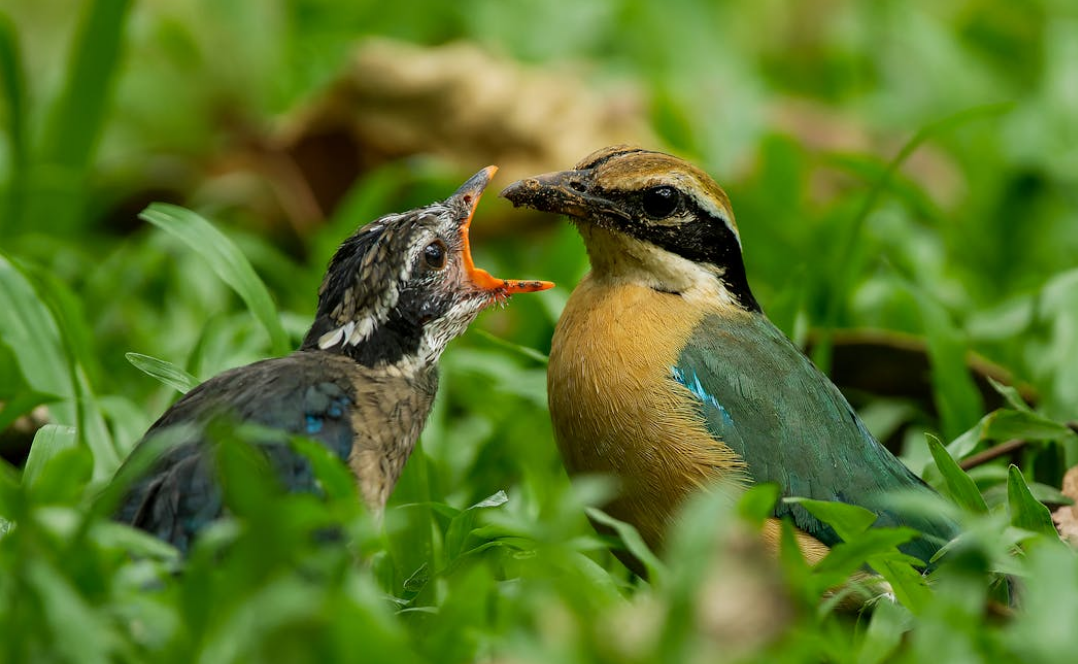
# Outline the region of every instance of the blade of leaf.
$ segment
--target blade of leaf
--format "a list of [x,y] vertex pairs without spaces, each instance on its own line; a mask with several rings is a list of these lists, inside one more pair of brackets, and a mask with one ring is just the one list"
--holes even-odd
[[10,222],[19,218],[22,213],[28,146],[27,134],[25,124],[25,103],[26,97],[25,82],[16,28],[10,18],[4,14],[0,14],[0,83],[3,87],[3,98],[6,103],[7,112],[4,116],[6,120],[6,131],[9,147],[8,160],[9,180],[7,184],[7,206],[6,215],[3,220]]
[[916,569],[907,562],[883,558],[870,561],[871,566],[885,578],[891,586],[896,598],[907,608],[915,614],[919,613],[931,598],[930,591],[925,582],[925,577]]
[[996,380],[990,376],[985,376],[988,382],[996,392],[1003,396],[1009,405],[1016,410],[1023,412],[1031,413],[1032,410],[1021,395],[1017,388],[1013,386],[1004,384]]
[[966,343],[946,310],[918,286],[911,285],[909,290],[918,304],[926,337],[934,399],[940,412],[941,426],[947,439],[953,439],[977,422],[984,410],[984,402],[976,386],[966,363]]
[[535,349],[520,345],[501,338],[477,327],[474,331],[478,336],[482,337],[496,345],[505,348],[544,365],[546,365],[550,362],[548,356]]
[[59,337],[71,382],[71,391],[75,414],[76,433],[79,444],[86,445],[93,453],[95,479],[101,480],[111,475],[119,464],[119,452],[99,406],[91,378],[99,364],[91,337],[91,333],[79,299],[71,289],[51,272],[38,268],[24,271],[42,304],[48,309],[59,330]]
[[966,109],[923,126],[898,152],[872,186],[839,242],[840,250],[837,254],[831,292],[827,301],[819,340],[813,350],[812,358],[817,366],[826,374],[830,371],[832,344],[831,334],[848,299],[861,265],[858,244],[862,236],[862,229],[869,215],[890,187],[894,175],[905,161],[924,143],[936,136],[976,119],[1000,115],[1010,110],[1014,105],[1008,102],[984,105]]
[[475,504],[463,510],[453,517],[445,534],[445,550],[447,558],[451,561],[462,554],[465,550],[465,545],[469,537],[473,532],[478,512],[482,509],[499,507],[508,501],[508,496],[503,490],[498,492]]
[[927,436],[928,444],[932,455],[946,483],[951,498],[968,510],[977,513],[987,513],[988,509],[983,497],[972,479],[965,473],[948,453],[946,449],[939,440],[932,436]]
[[873,607],[871,619],[859,649],[857,661],[863,664],[879,664],[890,659],[901,643],[903,635],[911,628],[912,622],[909,610],[896,602],[882,601]]
[[58,399],[55,395],[42,394],[32,390],[20,393],[12,399],[4,403],[0,412],[0,432],[4,431],[16,420],[41,405],[51,403]]
[[816,571],[823,573],[834,571],[849,574],[863,566],[871,557],[886,553],[897,553],[897,547],[911,540],[918,535],[916,529],[904,528],[895,528],[872,529],[847,542],[843,542],[834,546],[827,555],[816,567]]
[[836,533],[844,540],[849,541],[855,538],[874,524],[878,516],[868,510],[859,506],[838,502],[815,500],[797,497],[784,498],[784,502],[800,504],[812,514],[834,528]]
[[54,423],[81,427],[83,439],[94,454],[95,479],[102,479],[114,471],[120,461],[110,435],[98,408],[87,378],[79,366],[69,339],[62,335],[63,326],[57,321],[63,310],[49,307],[48,283],[33,283],[29,275],[0,252],[0,310],[6,313],[0,317],[0,338],[12,350],[24,379],[31,389],[40,393],[56,395],[59,399],[49,410]]
[[185,394],[199,384],[198,379],[178,366],[165,360],[138,353],[128,352],[124,356],[131,364],[148,375],[177,390],[182,394]]
[[[0,311],[6,312],[0,318],[0,336],[13,352],[26,382],[35,391],[70,398],[72,389],[68,368],[60,341],[58,328],[51,313],[38,296],[33,287],[22,271],[0,253]],[[57,405],[54,416],[64,423],[75,424],[74,412],[70,403]]]
[[107,664],[112,658],[110,652],[116,640],[115,635],[103,613],[94,609],[71,584],[70,578],[44,560],[33,559],[26,566],[27,587],[33,590],[33,600],[43,606],[46,623],[39,628],[50,632],[58,653],[69,661],[79,661],[88,664]]
[[82,215],[89,198],[89,172],[107,119],[115,80],[123,49],[127,15],[132,0],[89,0],[82,4],[75,35],[67,55],[63,84],[49,109],[37,156],[30,164],[26,203],[20,226],[27,230],[46,228],[55,233],[61,233],[92,221],[93,215]]
[[767,518],[771,516],[779,497],[780,489],[776,483],[764,483],[751,487],[738,499],[738,512],[741,517],[757,526],[761,526]]
[[1022,410],[999,409],[986,415],[976,424],[947,445],[948,452],[954,458],[964,458],[983,441],[1004,441],[1012,439],[1020,439],[1036,441],[1054,441],[1075,440],[1078,436],[1066,425],[1049,419],[1032,411]]
[[52,110],[49,127],[44,141],[43,158],[47,161],[79,172],[87,165],[103,125],[109,97],[108,91],[120,57],[126,16],[131,0],[96,0],[86,4],[85,12],[81,19],[76,40],[69,55],[64,87]]
[[231,240],[201,216],[182,207],[160,203],[153,203],[139,217],[166,231],[182,241],[204,258],[217,275],[239,295],[266,330],[271,340],[272,352],[276,355],[284,355],[291,350],[289,340],[281,323],[275,306],[268,290],[245,256]]
[[661,586],[664,566],[647,545],[636,529],[631,525],[616,519],[593,507],[588,507],[584,509],[591,520],[597,523],[607,526],[614,530],[625,544],[627,548],[647,569],[649,579],[653,585]]
[[77,444],[75,431],[73,427],[54,424],[47,424],[36,432],[23,472],[23,479],[24,485],[31,486],[41,474],[48,462],[60,452],[73,447]]
[[1016,527],[1054,537],[1058,536],[1048,508],[1033,497],[1018,467],[1012,464],[1009,468],[1007,489],[1008,497],[1008,505],[1011,516],[1011,523]]
[[990,414],[984,436],[990,439],[1000,441],[1016,438],[1031,440],[1057,440],[1075,436],[1075,432],[1065,425],[1054,421],[1032,412],[1005,410],[997,410]]

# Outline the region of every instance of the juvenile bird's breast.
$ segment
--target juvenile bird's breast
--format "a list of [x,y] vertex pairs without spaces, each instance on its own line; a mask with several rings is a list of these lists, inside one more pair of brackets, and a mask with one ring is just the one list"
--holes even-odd
[[359,483],[362,495],[367,504],[378,513],[382,511],[424,426],[432,406],[438,382],[436,369],[431,368],[416,375],[403,375],[383,370],[362,368],[350,374],[355,396],[355,406],[351,416],[355,436],[348,462]]
[[607,508],[614,517],[633,523],[652,547],[659,546],[668,520],[686,493],[716,479],[736,482],[744,463],[727,446],[711,437],[689,391],[673,379],[672,369],[692,330],[708,312],[679,294],[664,293],[633,283],[603,283],[589,276],[576,288],[559,321],[553,338],[548,377],[548,398],[557,443],[569,473],[601,473],[615,476],[620,482],[620,496]]

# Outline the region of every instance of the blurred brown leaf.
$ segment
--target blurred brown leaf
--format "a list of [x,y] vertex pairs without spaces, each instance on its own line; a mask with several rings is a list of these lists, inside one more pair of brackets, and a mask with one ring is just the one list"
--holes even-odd
[[1063,494],[1075,501],[1075,505],[1064,505],[1055,510],[1052,515],[1053,519],[1062,538],[1073,546],[1078,547],[1078,465],[1069,469],[1064,476],[1061,489]]
[[[360,43],[338,78],[311,102],[291,113],[276,131],[264,137],[247,137],[239,154],[226,155],[219,163],[219,177],[243,185],[247,194],[264,199],[251,205],[266,216],[265,194],[236,173],[254,171],[269,184],[278,218],[284,218],[298,233],[333,212],[358,176],[385,163],[416,155],[436,157],[468,174],[489,163],[500,166],[499,179],[504,183],[540,172],[564,168],[596,148],[621,142],[654,144],[639,92],[627,87],[601,92],[588,85],[577,72],[534,69],[493,55],[470,43],[457,43],[436,47],[422,47],[384,39],[374,39]],[[478,230],[497,233],[501,220],[487,218]]]

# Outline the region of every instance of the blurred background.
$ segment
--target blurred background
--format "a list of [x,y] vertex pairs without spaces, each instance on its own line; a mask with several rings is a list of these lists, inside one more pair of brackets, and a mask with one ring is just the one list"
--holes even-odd
[[[0,455],[16,468],[26,463],[32,440],[77,435],[93,452],[58,464],[47,496],[71,507],[104,483],[140,435],[179,393],[133,366],[127,352],[163,359],[200,378],[294,347],[310,322],[323,269],[338,244],[357,227],[383,214],[443,199],[466,177],[491,162],[501,167],[474,225],[476,262],[502,277],[554,279],[559,287],[487,314],[445,353],[439,402],[387,514],[392,543],[373,558],[379,592],[369,593],[365,571],[328,591],[320,612],[275,615],[252,651],[279,655],[292,631],[331,625],[341,643],[412,643],[432,661],[491,661],[492,643],[544,641],[539,661],[592,661],[559,658],[583,638],[597,661],[619,661],[634,647],[667,661],[653,625],[679,594],[618,603],[632,580],[587,527],[582,505],[597,502],[602,490],[569,486],[553,443],[546,411],[544,358],[557,315],[588,264],[576,231],[558,219],[514,209],[495,192],[518,177],[568,167],[596,148],[624,142],[671,151],[698,163],[726,187],[741,229],[750,281],[767,314],[841,384],[875,433],[919,472],[932,473],[924,433],[952,441],[1006,401],[993,383],[1015,386],[1010,405],[1032,404],[1045,417],[1042,438],[1068,441],[1013,452],[1040,498],[1065,503],[1056,490],[1078,447],[1061,424],[1078,418],[1078,5],[1069,0],[744,0],[548,0],[544,2],[404,0],[0,0]],[[88,562],[72,571],[56,546],[26,544],[55,569],[40,582],[41,606],[85,607],[84,636],[91,641],[103,621],[86,607],[133,600],[140,629],[115,637],[138,656],[180,642],[175,661],[193,659],[190,643],[215,643],[209,618],[185,633],[164,607],[176,594],[146,599],[135,575],[106,593]],[[275,340],[195,246],[138,218],[154,200],[179,204],[206,216],[248,258],[271,294],[287,341]],[[729,645],[732,636],[771,634],[790,613],[743,605],[743,588],[727,589],[707,609],[698,637]],[[979,467],[973,477],[999,504],[1006,468]],[[942,617],[911,640],[914,653],[937,655]],[[804,637],[801,658],[848,661],[832,646]],[[982,428],[959,447],[962,455],[1008,439]],[[70,582],[87,604],[50,604],[48,593]],[[111,549],[97,562],[112,571],[128,560]],[[378,593],[391,597],[399,624],[369,618],[389,615]],[[257,599],[270,590],[253,580],[238,596]],[[1045,644],[1030,621],[1014,637]],[[1048,602],[1039,618],[1073,615]],[[343,605],[360,621],[332,622]],[[616,607],[592,625],[593,609]],[[731,616],[757,622],[732,629]]]

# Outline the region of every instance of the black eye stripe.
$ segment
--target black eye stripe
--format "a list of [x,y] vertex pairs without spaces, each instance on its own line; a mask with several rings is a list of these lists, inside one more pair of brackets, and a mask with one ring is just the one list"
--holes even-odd
[[702,208],[692,197],[684,196],[680,202],[685,212],[682,222],[673,225],[647,222],[632,226],[632,234],[657,246],[694,262],[707,263],[724,268],[723,280],[727,288],[746,310],[759,312],[760,308],[754,297],[748,284],[740,248],[737,238],[728,220]]

